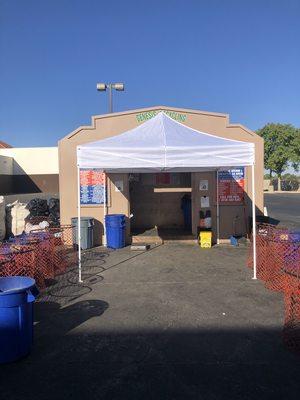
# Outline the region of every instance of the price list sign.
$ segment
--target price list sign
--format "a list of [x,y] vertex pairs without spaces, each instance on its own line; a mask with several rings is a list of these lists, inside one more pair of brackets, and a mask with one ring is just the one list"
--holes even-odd
[[104,192],[105,174],[101,170],[95,169],[80,169],[80,201],[81,205],[99,205],[104,204]]
[[242,203],[244,200],[244,185],[245,181],[244,174],[244,167],[236,167],[238,168],[227,170],[221,171],[220,170],[218,174],[219,178],[219,202],[228,203]]

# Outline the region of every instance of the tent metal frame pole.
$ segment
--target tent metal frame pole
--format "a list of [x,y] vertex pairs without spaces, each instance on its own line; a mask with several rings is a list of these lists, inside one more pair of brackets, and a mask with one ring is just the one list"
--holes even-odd
[[217,169],[216,174],[216,179],[217,181],[216,186],[217,206],[217,243],[219,246],[220,242],[220,215],[219,198],[219,169]]
[[256,280],[257,278],[257,263],[256,242],[256,211],[255,190],[255,164],[253,163],[251,167],[252,188],[252,230],[253,250],[253,277],[252,279]]
[[107,179],[105,171],[103,171],[104,175],[104,189],[103,193],[104,195],[103,212],[103,246],[107,247],[106,226],[105,228],[105,218],[107,214]]
[[77,218],[78,216],[77,223],[77,228],[78,248],[78,282],[80,283],[84,282],[82,280],[82,270],[81,249],[81,212],[80,191],[80,168],[81,167],[77,166],[77,202],[78,200],[77,209]]

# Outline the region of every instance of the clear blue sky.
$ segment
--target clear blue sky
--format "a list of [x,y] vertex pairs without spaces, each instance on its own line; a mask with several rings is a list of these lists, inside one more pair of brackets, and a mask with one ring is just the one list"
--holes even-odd
[[127,91],[115,94],[115,109],[119,111],[155,105],[165,105],[229,113],[233,122],[240,122],[252,129],[256,129],[271,121],[300,125],[300,0],[133,0],[0,0],[0,139],[17,146],[47,146],[56,145],[59,139],[80,125],[89,124],[91,115],[104,113],[107,109],[107,97],[105,93],[98,93],[95,87],[97,81],[124,81]]

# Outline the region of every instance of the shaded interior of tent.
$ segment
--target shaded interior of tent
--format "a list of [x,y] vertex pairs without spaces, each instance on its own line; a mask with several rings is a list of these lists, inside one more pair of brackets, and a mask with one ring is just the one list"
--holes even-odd
[[[132,216],[130,220],[130,234],[136,239],[136,235],[151,236],[158,236],[164,239],[171,239],[191,240],[197,237],[200,229],[210,228],[212,232],[213,243],[217,243],[217,171],[205,171],[207,172],[177,173],[129,174],[129,190],[130,212]],[[235,202],[235,206],[231,207],[223,203],[219,204],[220,222],[223,237],[228,238],[232,235],[239,236],[247,236],[251,228],[249,223],[250,209],[246,207],[249,200],[247,193],[242,193],[243,201]],[[207,202],[203,207],[203,196]],[[210,220],[205,218],[208,214]]]
[[192,235],[191,182],[191,173],[158,173],[140,174],[136,173],[129,176],[130,207],[132,216],[130,223],[132,235],[140,234],[146,232],[155,234],[156,233],[160,236],[166,235],[173,236]]

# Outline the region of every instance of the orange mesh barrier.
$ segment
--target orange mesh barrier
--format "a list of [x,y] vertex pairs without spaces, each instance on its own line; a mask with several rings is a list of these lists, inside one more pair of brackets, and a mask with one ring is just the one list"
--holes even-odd
[[[6,260],[1,262],[0,267],[0,276],[27,276],[31,277],[35,279],[38,286],[41,288],[45,287],[45,280],[42,272],[37,269],[37,265],[36,263],[37,259],[36,248],[34,245],[11,245],[9,249],[9,254],[6,255]],[[4,255],[2,254],[0,257],[3,259]],[[7,246],[5,250],[7,253]],[[4,251],[1,248],[0,251]]]
[[[272,250],[270,244],[270,237],[273,237],[274,226],[267,224],[261,224],[257,226],[256,247],[256,251],[257,255],[256,259],[257,265],[257,278],[265,281],[269,275],[270,263],[270,255]],[[251,245],[249,250],[248,259],[247,263],[248,267],[253,268],[253,244],[251,240]]]
[[76,245],[72,242],[75,241],[75,227],[71,226],[60,226],[62,227],[48,228],[47,231],[51,234],[54,251],[53,257],[54,259],[54,267],[56,273],[63,273],[68,268],[73,265],[77,263],[77,252]]
[[[300,234],[293,233],[286,229],[266,224],[259,224],[257,227],[257,238],[256,242],[257,252],[257,277],[265,282],[265,287],[271,290],[283,292],[285,304],[285,322],[283,330],[283,339],[289,349],[300,352]],[[247,262],[248,267],[253,268],[253,245],[251,241]]]
[[12,256],[6,256],[0,255],[0,276],[2,276],[2,277],[14,275],[15,269],[15,264],[13,259]]
[[75,245],[73,245],[73,239],[76,236],[73,234],[74,226],[62,226],[55,228],[48,228],[44,230],[33,231],[26,235],[22,235],[13,239],[12,241],[0,245],[0,276],[10,276],[15,275],[34,277],[40,289],[46,286],[46,281],[55,277],[55,275],[65,272],[70,267],[76,264],[77,260],[77,250]]
[[284,342],[289,349],[300,354],[300,287],[294,291],[286,292],[285,295],[285,321],[283,331],[283,338]]
[[291,244],[289,242],[289,235],[287,230],[279,229],[274,229],[271,236],[269,238],[269,243],[268,264],[267,273],[265,281],[265,285],[268,289],[276,291],[284,291],[285,287],[286,272],[285,271],[285,258],[289,248]]

